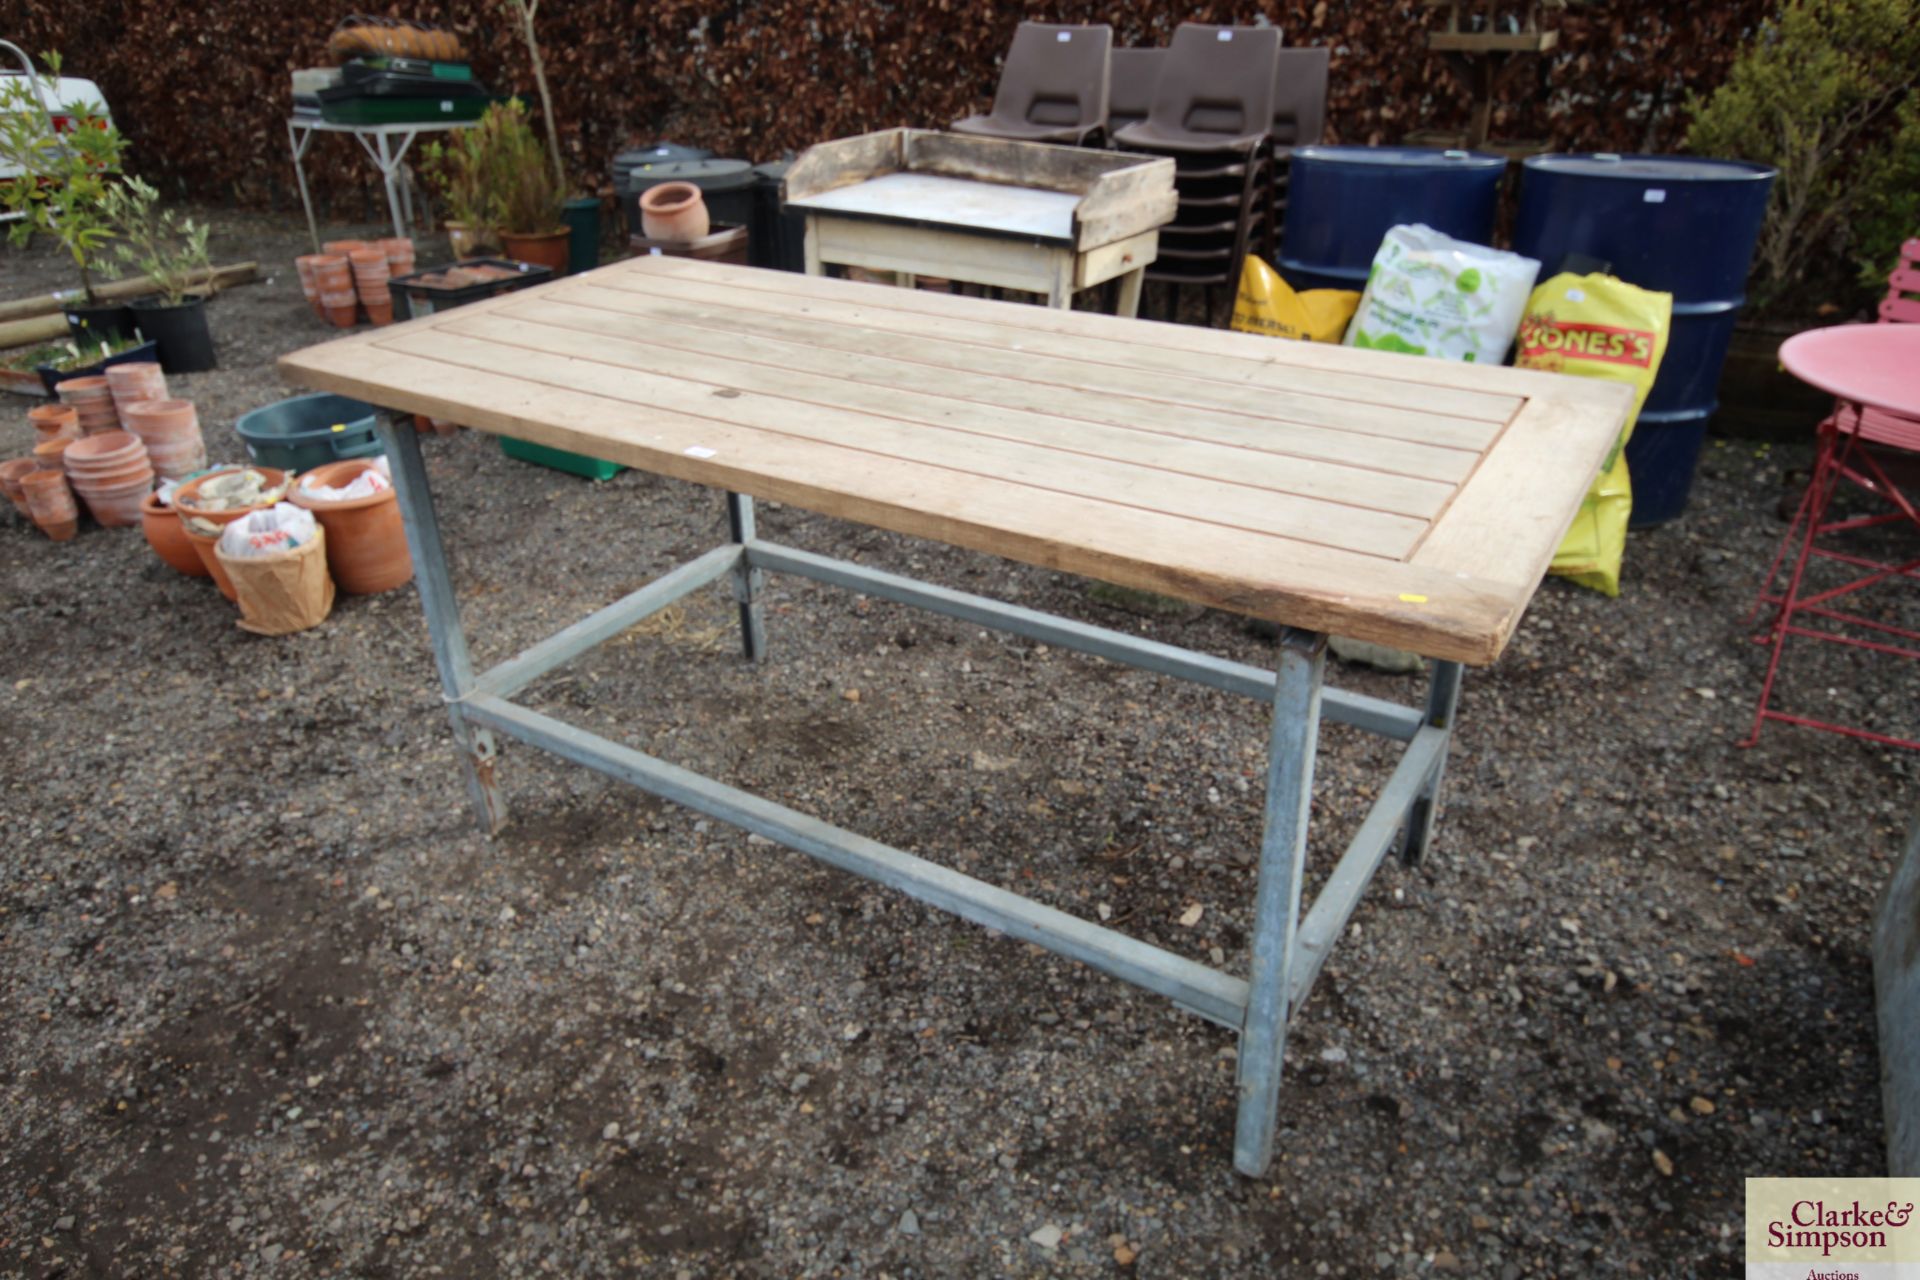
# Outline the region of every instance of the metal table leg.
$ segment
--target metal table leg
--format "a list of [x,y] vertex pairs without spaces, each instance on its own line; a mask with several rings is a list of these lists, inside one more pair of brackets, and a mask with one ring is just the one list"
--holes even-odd
[[[749,662],[764,661],[766,654],[763,610],[757,596],[764,583],[764,572],[752,565],[743,553],[732,573],[734,596],[738,604],[744,653]],[[743,550],[755,540],[753,499],[746,495],[730,492],[726,494],[731,538]]]
[[304,173],[303,158],[315,132],[311,129],[302,129],[291,119],[288,123],[288,132],[298,187],[302,200],[314,253],[318,254],[322,248],[318,237],[317,224],[311,202],[309,189]]
[[380,435],[392,465],[394,489],[404,518],[406,536],[453,731],[460,752],[470,794],[482,830],[491,836],[506,821],[506,809],[495,778],[497,750],[492,732],[469,722],[461,701],[473,690],[475,679],[438,527],[417,433],[409,415],[381,416]]
[[[1431,840],[1437,809],[1437,798],[1442,781],[1446,762],[1446,750],[1444,744],[1431,772],[1409,809],[1401,857],[1407,866],[1417,865]],[[1462,664],[1436,660],[1433,664],[1424,723],[1447,732],[1449,741],[1456,716],[1462,676]]]
[[1273,707],[1263,836],[1258,870],[1249,994],[1239,1044],[1235,1168],[1250,1177],[1263,1175],[1271,1160],[1288,1020],[1292,1001],[1292,968],[1301,897],[1319,719],[1326,637],[1290,628],[1282,633]]

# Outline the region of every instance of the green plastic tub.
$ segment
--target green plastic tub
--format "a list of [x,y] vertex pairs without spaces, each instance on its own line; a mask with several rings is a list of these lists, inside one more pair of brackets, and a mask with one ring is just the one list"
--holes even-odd
[[235,428],[244,441],[251,463],[298,473],[339,460],[371,456],[383,452],[376,430],[376,409],[367,403],[335,394],[319,393],[289,398],[249,412],[240,417]]
[[560,449],[501,435],[499,439],[503,453],[513,459],[540,465],[597,481],[608,480],[627,468],[623,465]]

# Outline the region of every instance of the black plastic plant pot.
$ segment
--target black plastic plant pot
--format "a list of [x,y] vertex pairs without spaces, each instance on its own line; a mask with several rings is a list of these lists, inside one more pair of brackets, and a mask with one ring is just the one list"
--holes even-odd
[[64,308],[64,315],[70,333],[76,342],[84,345],[110,339],[129,338],[135,334],[135,319],[131,308],[126,303],[91,305],[72,305]]
[[136,300],[131,307],[141,334],[157,343],[161,365],[167,373],[189,373],[213,370],[217,364],[203,297],[191,296],[178,305],[167,305],[156,296]]
[[151,362],[157,358],[156,344],[149,340],[129,349],[81,367],[67,370],[57,370],[49,366],[35,366],[35,372],[40,378],[49,397],[57,396],[57,385],[67,379],[100,375],[111,365],[134,362]]

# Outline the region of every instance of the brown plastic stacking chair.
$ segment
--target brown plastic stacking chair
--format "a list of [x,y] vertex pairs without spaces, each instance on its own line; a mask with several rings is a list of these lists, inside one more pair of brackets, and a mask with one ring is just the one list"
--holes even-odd
[[1323,141],[1330,66],[1330,47],[1281,48],[1277,52],[1271,139],[1276,148],[1315,145]]
[[1183,288],[1198,285],[1205,291],[1211,323],[1215,291],[1223,288],[1230,299],[1251,241],[1266,238],[1270,222],[1268,156],[1280,31],[1271,27],[1220,27],[1184,23],[1176,30],[1159,75],[1148,120],[1115,132],[1116,144],[1122,148],[1171,155],[1176,161],[1175,181],[1179,202],[1175,222],[1161,229],[1156,261],[1147,268],[1146,280],[1166,287],[1165,313],[1177,317]]
[[1007,55],[990,113],[957,120],[950,127],[958,132],[1020,140],[1084,145],[1105,131],[1109,104],[1109,62],[1112,45],[1112,29],[1104,24],[1072,26],[1022,22],[1017,29]]
[[1158,78],[1147,120],[1119,131],[1115,139],[1121,147],[1169,154],[1234,152],[1250,155],[1266,141],[1271,127],[1276,62],[1282,34],[1273,27],[1224,27],[1187,23],[1178,26]]
[[1122,129],[1143,122],[1150,112],[1159,74],[1168,52],[1160,46],[1135,48],[1113,48],[1110,58],[1110,92],[1107,136],[1111,139]]
[[1281,49],[1277,56],[1273,122],[1270,134],[1273,158],[1264,254],[1271,260],[1284,222],[1290,175],[1290,157],[1294,147],[1316,145],[1324,140],[1331,49],[1325,46]]

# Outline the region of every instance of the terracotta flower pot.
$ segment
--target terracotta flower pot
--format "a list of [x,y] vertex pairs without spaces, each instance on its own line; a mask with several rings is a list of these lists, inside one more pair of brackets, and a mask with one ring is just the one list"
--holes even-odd
[[309,493],[308,482],[340,489],[376,465],[368,458],[325,464],[304,474],[289,495],[291,501],[312,511],[326,531],[328,567],[338,587],[349,594],[377,594],[403,585],[414,576],[402,518],[393,488],[362,498],[328,502]]
[[358,307],[354,304],[330,304],[326,306],[327,319],[337,328],[352,328],[357,320]]
[[324,242],[322,246],[323,254],[345,256],[356,250],[361,250],[369,247],[367,241],[353,239]]
[[385,302],[377,302],[369,301],[364,304],[368,320],[372,324],[376,326],[382,326],[390,324],[393,319],[393,308],[390,299]]
[[36,432],[37,442],[57,438],[78,438],[80,433],[77,412],[70,406],[63,403],[36,406],[28,410],[28,417]]
[[157,494],[149,493],[141,504],[140,514],[143,533],[150,546],[163,561],[177,571],[191,577],[209,577],[210,573],[181,524],[173,508],[160,502]]
[[33,450],[33,456],[38,469],[64,473],[64,452],[74,441],[68,438],[58,438],[36,444]]
[[0,491],[4,493],[21,515],[31,519],[31,511],[27,504],[21,482],[24,476],[38,469],[38,464],[31,458],[12,459],[0,465]]
[[62,472],[37,470],[22,478],[23,490],[34,522],[54,541],[67,541],[75,535],[78,525],[78,510],[74,496]]
[[556,276],[565,275],[570,251],[570,231],[563,228],[549,232],[532,234],[502,233],[506,256],[516,260],[550,267]]
[[682,243],[700,239],[710,232],[710,219],[700,188],[691,183],[669,182],[651,188],[641,196],[640,207],[644,234],[650,239]]
[[126,429],[150,445],[155,440],[199,435],[200,431],[196,410],[192,402],[184,399],[157,398],[128,405],[123,414]]
[[96,435],[70,443],[64,455],[64,465],[69,472],[98,470],[105,464],[133,457],[144,458],[145,447],[137,436],[125,431],[115,431]]
[[[288,479],[287,472],[267,467],[234,467],[207,474],[181,485],[173,494],[173,503],[184,531],[222,593],[230,601],[238,600],[235,590],[213,551],[221,528],[254,510],[273,505],[285,491]],[[211,510],[197,505],[200,494],[211,480],[243,470],[258,471],[265,479],[269,500],[226,510]],[[193,525],[195,519],[215,526],[213,533],[202,532]]]
[[153,474],[148,470],[142,479],[101,489],[76,489],[96,521],[104,527],[127,527],[140,523],[142,502],[153,492]]

